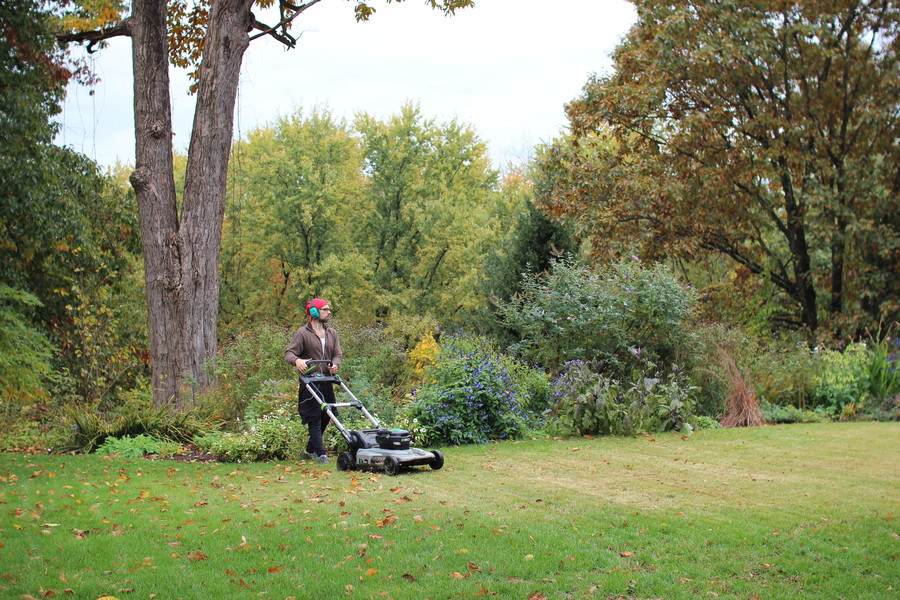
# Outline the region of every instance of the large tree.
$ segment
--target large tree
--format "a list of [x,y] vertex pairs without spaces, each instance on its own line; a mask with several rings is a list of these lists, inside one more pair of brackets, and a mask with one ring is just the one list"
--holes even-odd
[[[307,115],[300,111],[276,120],[274,124],[249,132],[246,141],[236,145],[234,155],[240,167],[233,169],[230,178],[234,190],[226,210],[222,260],[223,293],[220,324],[225,325],[242,319],[269,318],[280,320],[303,318],[303,305],[297,298],[325,297],[345,311],[348,303],[346,294],[335,295],[335,291],[345,289],[341,282],[353,276],[351,252],[355,223],[364,211],[364,183],[362,151],[359,140],[344,121],[335,118],[328,109],[314,108]],[[328,265],[338,265],[336,274]]]
[[555,188],[543,198],[558,214],[579,218],[602,247],[610,239],[627,240],[649,256],[695,256],[712,253],[733,260],[743,271],[764,278],[780,291],[790,312],[780,319],[814,332],[824,323],[833,332],[853,333],[864,325],[900,316],[900,153],[898,42],[900,8],[893,2],[881,0],[819,0],[808,2],[721,0],[634,0],[639,20],[614,54],[615,73],[607,77],[593,77],[567,109],[574,136],[546,156],[558,175]]
[[485,247],[497,225],[497,218],[502,200],[496,192],[496,174],[491,168],[486,146],[469,127],[455,121],[439,123],[423,117],[418,107],[408,104],[385,122],[366,114],[359,115],[355,123],[364,145],[366,171],[370,174],[368,196],[372,209],[359,223],[360,247],[372,264],[372,279],[378,296],[371,301],[377,317],[386,322],[393,317],[406,318],[411,314],[439,316],[439,322],[449,322],[459,313],[479,306],[475,292]]
[[[67,23],[80,30],[69,30],[58,36],[61,41],[86,41],[93,43],[113,36],[126,35],[132,39],[136,148],[135,169],[130,178],[138,200],[143,245],[151,350],[153,394],[155,405],[181,407],[193,392],[213,384],[212,370],[205,368],[217,350],[216,324],[219,295],[218,266],[230,145],[233,133],[234,108],[242,58],[252,38],[268,34],[292,47],[296,41],[288,29],[292,21],[321,0],[311,0],[298,6],[287,0],[259,0],[261,9],[277,4],[279,21],[273,27],[262,23],[251,12],[255,0],[202,0],[189,8],[184,0],[132,0],[130,15],[118,10],[97,25],[96,12],[89,14],[78,4]],[[178,205],[174,180],[169,71],[169,61],[182,65],[197,64],[197,100],[187,163],[182,205]],[[472,4],[472,0],[426,0],[427,4],[449,13]],[[358,20],[368,19],[374,10],[366,1],[354,0]]]

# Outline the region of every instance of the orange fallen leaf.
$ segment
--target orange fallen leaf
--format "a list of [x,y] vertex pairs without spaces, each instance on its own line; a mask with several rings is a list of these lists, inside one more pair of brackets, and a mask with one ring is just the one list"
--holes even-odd
[[623,557],[630,557],[634,555],[634,553],[630,551],[624,551],[619,553],[619,555]]

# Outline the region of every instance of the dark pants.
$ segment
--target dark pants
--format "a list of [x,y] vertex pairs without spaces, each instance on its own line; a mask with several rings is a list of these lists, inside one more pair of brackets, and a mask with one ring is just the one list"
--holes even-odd
[[[320,455],[325,454],[323,439],[323,434],[328,424],[331,420],[329,416],[305,386],[301,384],[298,397],[298,412],[309,429],[309,440],[305,449],[309,454]],[[333,385],[329,383],[312,383],[318,394],[326,403],[333,404],[335,400]]]

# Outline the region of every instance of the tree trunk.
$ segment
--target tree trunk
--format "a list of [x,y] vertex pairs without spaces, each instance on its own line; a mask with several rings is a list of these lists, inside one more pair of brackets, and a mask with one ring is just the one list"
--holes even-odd
[[135,169],[130,178],[138,203],[142,237],[151,357],[153,398],[156,406],[164,406],[180,398],[179,390],[185,365],[181,362],[178,341],[181,336],[181,287],[178,273],[180,261],[177,208],[172,159],[172,135],[166,31],[167,0],[134,0],[132,8],[132,36],[136,156]]
[[217,347],[216,333],[219,292],[218,267],[226,186],[226,177],[233,130],[233,114],[242,59],[249,42],[250,0],[213,0],[200,71],[198,95],[188,160],[182,213],[179,220],[173,177],[165,0],[135,0],[131,11],[134,17],[133,62],[135,89],[136,169],[131,178],[138,199],[144,247],[153,385],[154,406],[182,409],[195,391],[209,386],[215,380],[208,363],[214,358]]
[[182,277],[186,287],[190,288],[191,301],[186,307],[184,350],[190,373],[202,390],[214,383],[214,375],[208,364],[215,356],[217,348],[217,321],[219,301],[219,284],[218,273],[228,168],[234,123],[234,111],[243,55],[248,47],[251,22],[250,7],[254,0],[214,0],[210,6],[209,24],[199,76],[198,95],[188,156],[182,223],[184,246]]

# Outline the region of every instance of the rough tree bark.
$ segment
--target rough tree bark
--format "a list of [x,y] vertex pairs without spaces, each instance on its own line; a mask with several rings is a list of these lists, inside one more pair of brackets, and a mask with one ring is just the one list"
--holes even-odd
[[179,216],[174,183],[172,161],[172,131],[170,110],[165,0],[134,0],[132,15],[136,164],[131,179],[138,201],[142,229],[152,366],[154,405],[182,409],[195,389],[210,386],[214,377],[208,365],[217,352],[216,325],[219,292],[218,267],[227,170],[233,127],[233,115],[242,58],[249,44],[251,0],[214,0],[210,8],[209,26],[199,75],[197,103],[189,151],[183,205]]

